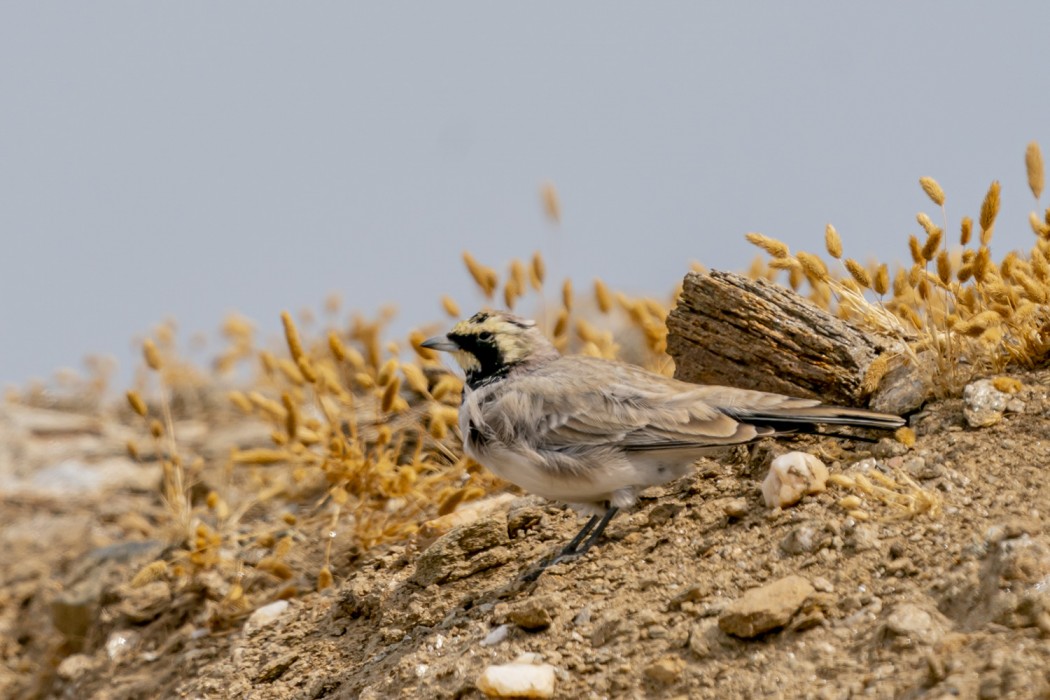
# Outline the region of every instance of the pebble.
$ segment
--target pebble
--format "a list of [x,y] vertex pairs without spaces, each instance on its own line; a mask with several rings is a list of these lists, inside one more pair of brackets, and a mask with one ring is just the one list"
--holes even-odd
[[983,379],[971,383],[964,388],[963,394],[964,406],[963,413],[968,424],[973,428],[979,428],[991,426],[1000,421],[1009,401],[1008,395],[995,388],[994,384],[991,380]]
[[434,584],[463,579],[481,571],[499,566],[510,560],[510,550],[504,546],[509,542],[506,515],[500,511],[473,522],[458,526],[436,540],[419,556],[411,580],[424,587]]
[[753,638],[786,625],[814,592],[813,586],[805,579],[796,575],[791,575],[761,587],[749,590],[741,597],[733,601],[718,619],[719,628],[728,634],[743,638]]
[[827,578],[819,576],[814,578],[811,582],[815,590],[819,592],[830,593],[834,592],[834,586]]
[[718,635],[720,634],[717,623],[712,620],[707,620],[695,625],[690,629],[687,644],[690,651],[701,659],[707,658],[711,654],[712,650],[717,644]]
[[781,541],[779,545],[781,550],[790,555],[795,555],[814,552],[826,545],[829,539],[822,530],[810,523],[803,523],[789,532]]
[[511,626],[508,624],[502,624],[493,629],[480,643],[481,645],[486,647],[497,645],[502,642],[508,637]]
[[904,603],[896,606],[888,612],[885,622],[885,629],[888,637],[895,638],[896,646],[910,646],[920,644],[934,645],[945,633],[947,624],[939,614],[935,615],[919,606],[912,603]]
[[109,636],[105,644],[105,649],[107,657],[112,661],[119,663],[125,659],[134,652],[140,641],[141,635],[134,630],[126,629],[114,630]]
[[926,399],[929,393],[928,385],[925,377],[910,363],[904,362],[890,370],[882,379],[870,402],[870,406],[872,410],[900,415],[909,413],[920,407]]
[[477,688],[490,697],[510,697],[549,698],[554,696],[555,684],[555,668],[548,664],[520,663],[516,661],[508,664],[492,665],[487,667],[477,681]]
[[668,656],[655,660],[645,668],[644,673],[646,677],[659,683],[668,684],[675,682],[681,675],[685,667],[685,663],[681,658],[674,656]]
[[812,455],[803,452],[793,451],[780,456],[772,461],[769,472],[762,486],[763,498],[768,508],[794,506],[804,495],[824,492],[829,471],[822,461]]
[[736,498],[727,502],[723,507],[723,511],[728,518],[736,519],[740,519],[746,516],[749,511],[748,504],[745,498]]
[[56,673],[62,680],[72,681],[95,670],[104,662],[100,658],[85,654],[73,654],[63,659],[56,669]]
[[555,601],[549,595],[530,598],[514,605],[507,611],[506,616],[509,621],[527,631],[541,631],[549,628],[552,622],[551,608],[556,608]]
[[279,600],[256,609],[249,617],[244,626],[244,631],[245,635],[250,635],[262,628],[271,624],[278,619],[286,612],[290,605],[287,600]]

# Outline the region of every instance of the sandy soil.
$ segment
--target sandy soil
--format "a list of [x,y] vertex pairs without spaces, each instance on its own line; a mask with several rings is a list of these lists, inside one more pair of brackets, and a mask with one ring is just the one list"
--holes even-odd
[[[158,524],[165,518],[154,465],[122,462],[124,432],[119,417],[95,418],[97,410],[58,406],[32,415],[19,405],[0,409],[0,544],[0,696],[76,698],[473,698],[485,668],[517,659],[554,667],[555,697],[747,698],[1050,697],[1050,481],[1050,401],[1044,372],[1019,376],[1024,385],[1000,423],[978,430],[965,424],[960,400],[935,403],[911,421],[920,437],[912,448],[888,441],[877,444],[801,438],[700,462],[695,475],[648,494],[635,510],[614,520],[600,546],[578,561],[556,566],[531,584],[519,578],[536,560],[555,551],[582,523],[573,512],[528,496],[491,500],[446,534],[378,548],[363,555],[333,547],[334,586],[313,593],[325,542],[302,526],[290,578],[251,606],[278,601],[264,609],[216,617],[231,585],[218,574],[184,578],[166,576],[130,583],[143,566],[166,552]],[[772,453],[800,448],[822,456],[834,473],[906,473],[939,501],[940,513],[903,517],[890,505],[863,498],[869,521],[850,515],[838,502],[850,493],[837,485],[784,511],[767,509],[757,488]],[[212,432],[234,428],[217,424],[197,428],[201,442]]]

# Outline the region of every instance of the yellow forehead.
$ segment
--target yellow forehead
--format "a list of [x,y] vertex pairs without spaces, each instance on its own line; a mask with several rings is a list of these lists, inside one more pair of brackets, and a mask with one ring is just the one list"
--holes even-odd
[[520,331],[523,326],[531,326],[531,322],[523,321],[513,322],[498,314],[489,314],[482,312],[469,319],[461,321],[454,326],[449,334],[453,335],[457,334],[462,335],[477,334],[486,331],[498,334],[516,330]]

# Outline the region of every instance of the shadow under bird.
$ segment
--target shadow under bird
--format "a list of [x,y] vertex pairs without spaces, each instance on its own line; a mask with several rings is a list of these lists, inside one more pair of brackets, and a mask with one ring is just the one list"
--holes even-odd
[[713,448],[750,443],[764,437],[817,431],[820,424],[893,430],[905,424],[899,416],[824,404],[816,400],[722,386],[690,384],[620,362],[584,356],[562,356],[532,321],[506,312],[481,312],[457,324],[445,335],[425,340],[421,346],[451,353],[465,373],[465,386],[458,417],[466,453],[498,476],[534,494],[570,505],[592,517],[558,555],[544,562],[528,576],[533,579],[549,565],[584,554],[593,546],[617,511],[636,503],[638,491],[686,476],[694,462]]

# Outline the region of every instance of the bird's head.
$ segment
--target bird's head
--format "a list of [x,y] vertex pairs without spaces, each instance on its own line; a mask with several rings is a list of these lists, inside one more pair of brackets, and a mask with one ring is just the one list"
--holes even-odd
[[421,347],[450,352],[465,372],[468,385],[473,388],[506,376],[514,368],[557,357],[559,353],[536,326],[535,322],[506,312],[481,311],[470,318],[457,323],[445,336],[438,336],[424,341]]

